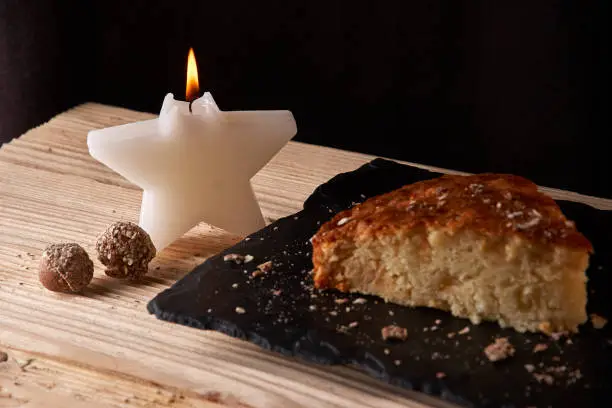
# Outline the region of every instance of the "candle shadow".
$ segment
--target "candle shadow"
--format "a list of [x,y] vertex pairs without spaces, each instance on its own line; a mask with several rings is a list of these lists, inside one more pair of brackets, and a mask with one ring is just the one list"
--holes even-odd
[[233,246],[240,241],[243,237],[228,233],[222,230],[209,228],[201,229],[197,227],[196,228],[177,240],[169,246],[158,253],[152,264],[154,266],[176,266],[174,264],[195,259],[202,262],[209,257],[214,255],[229,247]]

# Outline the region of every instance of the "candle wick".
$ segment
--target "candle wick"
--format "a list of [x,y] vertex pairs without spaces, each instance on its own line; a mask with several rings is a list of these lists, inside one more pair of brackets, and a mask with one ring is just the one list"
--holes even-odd
[[194,101],[193,100],[189,102],[189,112],[192,113],[193,113],[192,110],[192,105]]

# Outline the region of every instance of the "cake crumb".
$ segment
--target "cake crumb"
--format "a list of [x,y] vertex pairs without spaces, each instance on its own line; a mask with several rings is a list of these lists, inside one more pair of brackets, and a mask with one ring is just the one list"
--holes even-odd
[[545,383],[548,385],[553,385],[554,381],[554,379],[550,374],[533,373],[533,377],[540,383]]
[[310,311],[315,311],[317,310],[317,306],[315,305],[310,305],[309,308]]
[[525,364],[524,366],[526,370],[530,373],[534,372],[535,370],[535,366],[532,364]]
[[455,337],[456,333],[454,332],[450,332],[447,334],[447,338],[451,339]]
[[390,354],[390,350],[387,348],[386,347],[383,351],[385,355],[389,355]]
[[592,324],[595,329],[601,329],[607,324],[608,320],[605,318],[599,315],[592,313],[594,314],[590,314],[590,319]]
[[350,327],[348,328],[354,328],[358,327],[359,323],[356,321],[352,321],[354,322],[350,322],[348,326]]
[[470,328],[467,326],[465,327],[458,332],[459,335],[463,335],[468,333],[470,332]]
[[241,264],[246,262],[247,256],[249,256],[251,261],[253,257],[250,255],[245,255],[233,253],[231,253],[229,254],[224,255],[223,260],[226,262],[233,262],[237,264]]
[[255,278],[262,276],[265,274],[262,270],[258,269],[254,271],[251,274],[252,277]]
[[401,365],[402,361],[401,363],[401,360],[396,359],[398,360],[394,360],[394,364],[397,366]]
[[535,345],[532,351],[534,353],[542,352],[548,349],[548,345],[543,343],[539,343]]
[[496,338],[494,342],[489,345],[484,349],[484,353],[491,362],[495,362],[503,360],[514,355],[515,349],[505,336],[501,338]]
[[553,340],[557,341],[561,339],[561,338],[569,335],[569,333],[565,331],[561,332],[554,332],[550,335]]
[[565,365],[562,365],[558,366],[549,367],[545,370],[548,372],[554,373],[560,375],[567,371],[567,367]]
[[436,374],[436,378],[441,379],[445,378],[446,376],[447,375],[443,372],[437,372]]
[[393,310],[389,310],[388,312],[389,316],[394,316],[394,311]]
[[338,299],[334,299],[334,301],[335,303],[340,305],[348,302],[350,300],[346,298],[336,298]]
[[396,325],[389,325],[381,328],[381,336],[384,341],[391,340],[396,340],[405,341],[407,338],[407,329]]
[[439,319],[437,319],[433,322],[437,325],[439,325],[443,322]]
[[263,272],[264,273],[270,272],[271,271],[273,266],[272,261],[267,261],[257,266],[257,269]]
[[238,314],[242,314],[246,313],[246,311],[243,307],[239,307],[239,306],[235,308],[235,312]]
[[351,303],[356,304],[363,304],[367,303],[367,299],[366,299],[362,297],[356,299]]
[[238,284],[238,283],[233,283],[232,286],[232,288],[236,289],[236,287],[237,289],[239,285]]

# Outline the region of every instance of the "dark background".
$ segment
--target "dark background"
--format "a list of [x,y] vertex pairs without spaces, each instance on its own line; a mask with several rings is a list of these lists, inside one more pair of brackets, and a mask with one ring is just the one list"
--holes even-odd
[[0,141],[7,141],[65,109],[89,100],[157,113],[166,92],[171,91],[178,98],[184,98],[186,53],[193,45],[198,60],[201,88],[211,91],[222,109],[292,109],[298,123],[297,140],[472,172],[511,172],[526,176],[541,184],[612,198],[607,138],[612,134],[608,118],[610,87],[609,28],[609,1],[380,1],[376,2],[260,1],[154,1],[0,0]]

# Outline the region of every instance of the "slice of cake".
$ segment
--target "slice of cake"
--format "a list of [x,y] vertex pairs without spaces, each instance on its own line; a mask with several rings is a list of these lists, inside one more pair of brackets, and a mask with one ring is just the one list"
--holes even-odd
[[485,320],[497,321],[502,327],[512,327],[519,331],[577,331],[577,326],[586,321],[586,270],[592,248],[590,243],[562,213],[553,199],[538,191],[535,184],[521,177],[510,175],[483,174],[470,176],[446,176],[405,186],[389,193],[373,198],[340,213],[324,224],[312,239],[315,287],[377,295],[390,302],[410,306],[425,306],[450,311],[453,315],[470,319],[475,324]]

